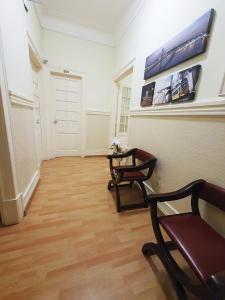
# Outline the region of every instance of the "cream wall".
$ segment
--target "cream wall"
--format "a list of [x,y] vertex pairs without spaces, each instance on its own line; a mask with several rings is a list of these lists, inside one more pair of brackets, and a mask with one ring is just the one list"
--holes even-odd
[[59,33],[43,29],[44,47],[44,55],[48,62],[48,66],[52,66],[64,69],[68,69],[85,75],[86,94],[85,99],[86,109],[100,109],[104,111],[108,111],[111,110],[112,104],[112,92],[113,88],[112,83],[113,61],[112,62],[113,54],[113,48],[108,46],[80,39],[64,34]]
[[10,133],[13,140],[14,156],[16,168],[16,183],[18,188],[16,198],[12,199],[12,208],[17,204],[17,200],[22,198],[22,204],[24,210],[39,178],[39,170],[37,164],[37,160],[35,146],[34,117],[33,113],[32,84],[31,68],[30,66],[28,42],[28,32],[33,46],[40,56],[42,51],[42,33],[33,5],[29,2],[29,13],[26,13],[23,5],[23,1],[19,0],[2,0],[0,3],[0,26],[3,44],[4,60],[6,71],[6,83],[9,94],[7,98],[9,109],[9,116],[12,129]]
[[[116,73],[128,63],[131,59],[136,58],[136,62],[133,79],[132,108],[139,112],[138,116],[131,115],[128,141],[129,145],[143,148],[155,154],[158,160],[156,174],[153,184],[156,190],[163,192],[174,190],[197,178],[203,178],[221,186],[225,187],[225,138],[225,124],[224,117],[206,116],[192,116],[190,112],[183,116],[170,116],[160,115],[155,117],[153,113],[147,116],[140,115],[140,107],[141,88],[145,83],[143,79],[144,73],[145,58],[164,43],[175,35],[210,8],[215,8],[216,14],[208,47],[206,53],[173,68],[150,79],[151,81],[176,71],[198,63],[202,64],[202,72],[199,83],[199,88],[195,103],[223,100],[218,97],[219,91],[225,68],[224,58],[225,44],[220,41],[225,34],[224,18],[225,14],[225,2],[221,0],[214,1],[210,0],[187,1],[171,0],[166,1],[158,0],[146,1],[139,15],[131,25],[123,37],[117,41],[115,56]],[[218,212],[212,214],[208,207],[203,207],[205,217],[219,230],[224,234],[224,217],[218,217]],[[181,211],[188,209],[185,200],[180,202],[172,202],[172,208]]]
[[[93,122],[93,117],[86,113],[86,128],[84,133],[86,136],[84,150],[85,153],[105,154],[109,145],[109,134],[111,123],[111,118],[109,117],[105,118],[101,113],[106,113],[111,112],[112,108],[113,94],[113,84],[112,80],[113,68],[113,49],[114,48],[97,43],[76,38],[68,35],[44,29],[43,31],[44,47],[44,57],[49,61],[45,68],[46,87],[47,103],[52,101],[51,91],[48,89],[51,87],[49,74],[51,70],[57,68],[57,70],[62,72],[65,68],[76,74],[83,76],[83,101],[85,111],[100,111],[100,114],[95,114],[95,122]],[[49,107],[49,122],[48,127],[51,132],[52,121],[51,110]]]
[[103,113],[91,111],[89,111],[88,113],[87,111],[86,123],[87,141],[86,139],[85,155],[100,155],[107,154],[108,152],[109,145],[110,141],[109,138],[110,124],[110,120],[111,114],[109,113]]

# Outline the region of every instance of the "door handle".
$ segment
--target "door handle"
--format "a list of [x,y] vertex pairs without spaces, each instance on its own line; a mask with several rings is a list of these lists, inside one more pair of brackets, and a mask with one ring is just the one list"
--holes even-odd
[[56,124],[59,122],[56,120],[55,119],[53,123]]
[[40,124],[40,121],[38,120],[36,120],[36,124]]

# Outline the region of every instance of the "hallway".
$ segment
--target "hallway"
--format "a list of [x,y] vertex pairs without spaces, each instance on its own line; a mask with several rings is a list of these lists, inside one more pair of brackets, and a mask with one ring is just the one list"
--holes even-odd
[[[61,158],[42,163],[41,180],[33,198],[28,214],[20,224],[13,226],[0,228],[1,239],[0,248],[0,270],[1,278],[0,299],[9,300],[49,300],[96,299],[100,300],[117,299],[159,299],[174,299],[166,273],[157,258],[153,259],[160,273],[154,273],[154,263],[151,270],[148,263],[142,255],[141,248],[143,243],[154,238],[149,223],[149,215],[147,210],[117,214],[112,198],[106,187],[109,176],[107,160],[103,157],[95,158],[76,158]],[[161,285],[166,293],[168,298],[165,298]]]

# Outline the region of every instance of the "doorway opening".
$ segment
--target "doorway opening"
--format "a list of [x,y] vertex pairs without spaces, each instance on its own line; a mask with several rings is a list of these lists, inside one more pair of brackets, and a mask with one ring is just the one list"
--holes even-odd
[[115,135],[118,139],[119,137],[122,148],[126,149],[128,145],[128,139],[129,119],[129,115],[131,100],[132,87],[133,71],[133,66],[126,71],[126,72],[122,73],[115,82],[116,82],[117,87],[118,91],[117,93],[116,114]]

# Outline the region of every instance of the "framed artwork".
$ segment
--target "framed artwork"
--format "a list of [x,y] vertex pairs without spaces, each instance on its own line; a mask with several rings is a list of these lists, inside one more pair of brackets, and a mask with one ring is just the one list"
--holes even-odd
[[153,100],[154,105],[160,105],[169,103],[171,99],[171,89],[172,75],[165,77],[156,81],[155,85],[155,89],[154,93]]
[[204,52],[206,49],[208,37],[210,30],[214,14],[214,9],[211,9],[196,20],[189,26],[166,43],[160,48],[155,51],[149,56],[146,59],[144,77],[145,80],[168,69]]
[[171,101],[172,103],[183,102],[187,101],[194,100],[196,89],[195,91],[196,86],[199,76],[201,68],[201,65],[197,65],[192,67],[176,73],[174,74],[173,75],[171,87]]
[[147,106],[151,106],[153,102],[153,98],[155,86],[155,82],[152,82],[142,87],[141,105],[143,107]]

